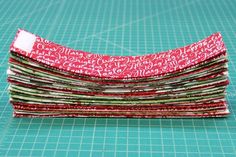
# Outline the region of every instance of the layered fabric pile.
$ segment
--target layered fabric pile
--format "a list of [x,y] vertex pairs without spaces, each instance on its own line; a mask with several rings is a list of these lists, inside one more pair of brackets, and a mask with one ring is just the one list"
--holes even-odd
[[169,51],[139,56],[111,56],[86,52],[65,47],[47,40],[23,30],[18,30],[17,34],[10,47],[10,54],[8,74],[10,101],[14,109],[13,116],[18,117],[123,117],[146,118],[179,118],[222,117],[227,116],[229,113],[225,97],[226,87],[228,84],[227,55],[225,46],[220,33],[216,33],[200,41],[187,46]]

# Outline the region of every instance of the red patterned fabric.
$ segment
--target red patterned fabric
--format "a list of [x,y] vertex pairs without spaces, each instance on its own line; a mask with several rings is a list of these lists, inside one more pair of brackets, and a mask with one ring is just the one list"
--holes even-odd
[[[222,37],[220,33],[216,33],[200,41],[184,47],[176,49],[158,53],[145,55],[141,56],[113,56],[98,54],[90,53],[79,50],[74,50],[54,43],[37,36],[33,48],[31,52],[26,52],[18,48],[14,47],[14,40],[9,50],[19,53],[19,54],[54,68],[66,71],[77,73],[81,75],[87,75],[97,77],[103,77],[115,79],[122,79],[146,77],[156,76],[165,74],[184,69],[188,67],[196,65],[213,57],[215,57],[225,52],[226,50],[225,46],[222,40]],[[18,30],[15,40],[18,36],[18,34],[23,30]]]

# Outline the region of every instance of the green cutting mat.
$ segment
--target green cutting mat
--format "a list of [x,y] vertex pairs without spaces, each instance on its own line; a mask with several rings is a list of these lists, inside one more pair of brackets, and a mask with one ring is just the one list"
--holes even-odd
[[[197,156],[208,157],[236,157],[236,8],[236,1],[226,0],[179,0],[175,1],[169,0],[106,0],[102,1],[88,0],[73,1],[67,0],[56,1],[50,0],[11,0],[9,1],[0,1],[0,156],[33,156],[68,157],[72,156],[91,157],[122,157],[126,156],[137,157],[149,157],[170,156],[193,157]],[[231,115],[227,118],[193,119],[132,119],[110,118],[47,118],[43,119],[17,118],[12,118],[12,111],[7,90],[6,74],[8,58],[8,48],[18,28],[22,28],[58,43],[74,48],[99,53],[115,55],[137,55],[163,51],[195,42],[215,32],[220,31],[228,49],[229,63],[229,78],[231,82],[227,90],[228,92],[227,98],[230,107]]]

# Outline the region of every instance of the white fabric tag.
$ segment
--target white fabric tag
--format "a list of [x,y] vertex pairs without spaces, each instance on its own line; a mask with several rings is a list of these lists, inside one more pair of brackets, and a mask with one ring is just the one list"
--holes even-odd
[[30,53],[33,47],[34,43],[36,40],[36,36],[30,33],[23,30],[21,30],[18,35],[17,38],[14,43],[14,47],[17,48],[18,48],[28,53]]

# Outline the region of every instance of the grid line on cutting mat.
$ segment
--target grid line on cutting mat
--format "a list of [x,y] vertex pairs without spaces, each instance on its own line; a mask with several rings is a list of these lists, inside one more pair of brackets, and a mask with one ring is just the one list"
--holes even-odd
[[[236,155],[236,98],[235,76],[236,72],[236,45],[235,26],[236,20],[235,16],[236,12],[233,7],[236,3],[235,1],[215,1],[211,0],[207,1],[200,0],[192,1],[179,0],[175,1],[168,0],[154,1],[149,0],[143,1],[117,1],[113,0],[95,1],[90,0],[72,1],[49,1],[43,0],[39,2],[14,0],[0,2],[4,8],[0,10],[0,20],[1,24],[0,29],[1,38],[0,43],[0,70],[2,74],[0,78],[0,110],[0,156],[100,156],[140,156],[187,156],[232,157]],[[137,119],[105,118],[68,118],[22,119],[12,118],[12,110],[8,101],[9,97],[7,92],[6,73],[8,56],[8,49],[18,27],[28,30],[48,39],[63,45],[67,43],[71,47],[88,51],[113,55],[139,55],[171,49],[195,42],[217,31],[221,32],[228,51],[230,84],[227,90],[227,97],[231,114],[228,118],[210,119]]]

